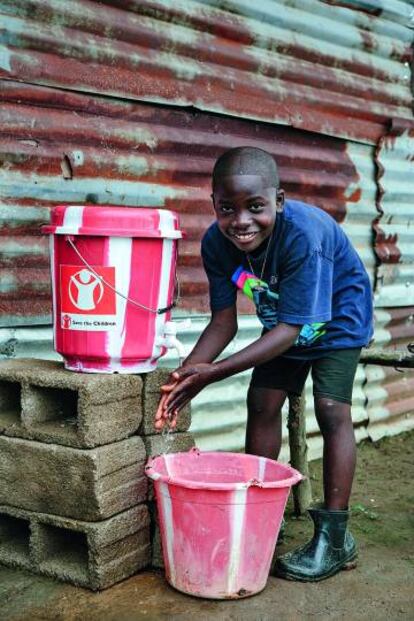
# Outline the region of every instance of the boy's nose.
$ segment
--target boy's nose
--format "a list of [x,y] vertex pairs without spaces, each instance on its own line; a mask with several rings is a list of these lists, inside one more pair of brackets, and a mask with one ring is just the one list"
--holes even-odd
[[238,212],[235,216],[233,222],[233,226],[236,226],[241,228],[249,226],[251,220],[249,212]]

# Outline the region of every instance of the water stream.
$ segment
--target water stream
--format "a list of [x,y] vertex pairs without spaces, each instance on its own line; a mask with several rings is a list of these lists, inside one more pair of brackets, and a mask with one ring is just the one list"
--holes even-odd
[[173,440],[173,431],[170,425],[170,424],[169,420],[164,426],[162,430],[161,436],[162,440],[162,454],[167,454],[171,451]]

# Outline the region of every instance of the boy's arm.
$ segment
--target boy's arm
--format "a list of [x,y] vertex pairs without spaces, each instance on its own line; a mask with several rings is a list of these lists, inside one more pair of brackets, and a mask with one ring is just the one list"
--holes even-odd
[[209,324],[205,328],[193,349],[184,361],[182,367],[200,363],[209,363],[214,361],[236,335],[238,326],[236,305],[234,305],[218,311],[213,311]]
[[283,323],[279,324],[250,345],[235,354],[215,363],[203,364],[191,362],[174,372],[173,376],[178,383],[171,392],[165,402],[165,415],[168,416],[181,409],[205,387],[209,384],[226,378],[249,368],[262,364],[275,357],[280,355],[292,346],[300,331],[302,326]]
[[237,308],[235,304],[219,311],[212,311],[212,315],[210,321],[202,333],[192,351],[183,362],[181,367],[175,370],[171,375],[171,382],[160,389],[163,393],[155,418],[155,427],[158,431],[163,427],[167,418],[169,418],[171,427],[174,428],[176,424],[176,411],[172,417],[164,408],[164,404],[166,404],[170,394],[175,389],[178,379],[186,368],[203,367],[201,366],[209,367],[211,362],[220,354],[234,337],[237,332],[238,325],[237,320]]

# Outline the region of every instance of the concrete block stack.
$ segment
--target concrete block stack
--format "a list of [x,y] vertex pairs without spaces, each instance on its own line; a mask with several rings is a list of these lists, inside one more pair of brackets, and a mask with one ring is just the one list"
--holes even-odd
[[[156,371],[144,376],[126,375],[80,374],[66,371],[61,363],[31,359],[0,361],[0,563],[24,568],[92,589],[103,589],[129,576],[150,564],[152,550],[150,538],[149,487],[143,470],[148,456],[159,454],[166,448],[162,438],[154,433],[153,418],[159,398],[159,387],[168,378],[168,371]],[[178,430],[168,448],[170,452],[189,449],[195,444],[189,432],[190,414],[188,409],[180,419]]]

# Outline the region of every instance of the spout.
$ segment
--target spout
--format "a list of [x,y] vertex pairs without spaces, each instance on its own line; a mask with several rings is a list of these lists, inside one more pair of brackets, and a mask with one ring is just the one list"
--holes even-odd
[[163,346],[169,349],[175,349],[181,364],[182,360],[186,357],[186,352],[184,344],[178,339],[176,335],[177,331],[187,329],[191,324],[191,320],[187,320],[182,322],[178,322],[170,321],[165,323],[164,330],[164,334],[157,339],[157,346]]

